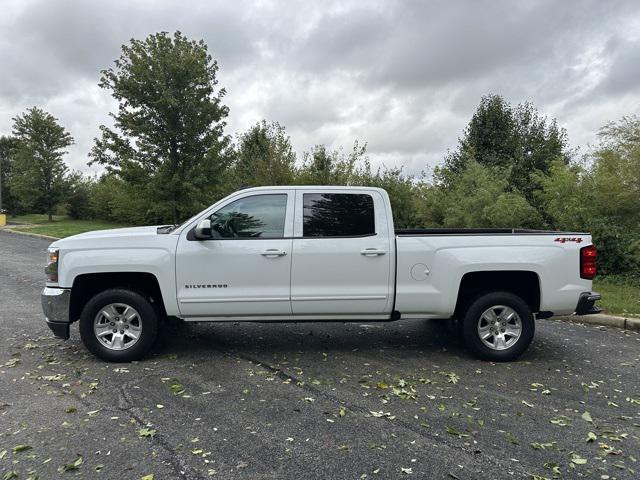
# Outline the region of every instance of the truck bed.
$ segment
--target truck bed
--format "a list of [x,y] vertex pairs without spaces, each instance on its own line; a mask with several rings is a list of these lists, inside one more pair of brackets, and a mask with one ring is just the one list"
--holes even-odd
[[416,236],[439,235],[588,235],[585,233],[545,230],[523,229],[478,228],[417,228],[413,229],[395,229],[396,236]]

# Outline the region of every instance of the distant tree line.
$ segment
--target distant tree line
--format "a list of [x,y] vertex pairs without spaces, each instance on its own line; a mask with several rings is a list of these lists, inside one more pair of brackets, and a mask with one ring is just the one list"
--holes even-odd
[[581,156],[570,149],[566,131],[540,113],[530,102],[513,106],[499,95],[484,96],[457,144],[430,177],[409,175],[400,168],[373,168],[368,160],[366,144],[355,141],[351,149],[331,149],[318,144],[298,158],[283,125],[262,120],[234,138],[224,133],[229,110],[223,103],[225,90],[217,85],[218,66],[203,41],[191,41],[179,32],[172,35],[162,32],[122,46],[122,52],[111,68],[102,71],[99,86],[110,91],[118,105],[111,126],[102,126],[89,155],[89,164],[105,167],[102,176],[89,176],[69,170],[62,158],[74,140],[52,115],[35,106],[14,118],[12,135],[0,137],[0,174],[4,208],[14,215],[25,212],[58,213],[80,219],[93,218],[135,224],[178,223],[242,186],[312,184],[369,185],[385,188],[391,196],[396,227],[498,227],[560,229],[592,232],[601,254],[601,272],[640,282],[640,118],[632,116],[605,125],[599,132],[600,144]]

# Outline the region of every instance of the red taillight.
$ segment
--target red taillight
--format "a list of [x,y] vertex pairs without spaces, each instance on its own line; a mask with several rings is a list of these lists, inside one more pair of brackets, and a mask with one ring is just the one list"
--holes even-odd
[[596,264],[597,254],[597,249],[592,245],[586,246],[580,249],[580,278],[592,280],[597,274],[597,268]]

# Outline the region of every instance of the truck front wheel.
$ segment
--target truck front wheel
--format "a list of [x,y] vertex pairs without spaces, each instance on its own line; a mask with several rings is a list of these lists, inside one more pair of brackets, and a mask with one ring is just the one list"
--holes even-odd
[[524,300],[517,296],[508,292],[493,292],[481,296],[471,303],[465,314],[463,322],[463,333],[466,346],[482,359],[493,361],[507,361],[515,359],[527,349],[533,338],[535,330],[535,321],[530,308]]
[[101,359],[111,362],[127,362],[140,359],[150,350],[156,339],[158,332],[158,315],[150,302],[138,293],[124,289],[109,289],[97,294],[88,301],[81,314],[79,329],[82,340],[88,350]]

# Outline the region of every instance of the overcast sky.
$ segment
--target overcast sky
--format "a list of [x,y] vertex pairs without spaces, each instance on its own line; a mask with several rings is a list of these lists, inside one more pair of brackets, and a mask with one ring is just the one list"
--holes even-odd
[[36,104],[56,116],[77,140],[66,160],[74,168],[89,172],[98,170],[86,166],[87,156],[101,123],[109,123],[108,112],[115,109],[109,93],[98,88],[99,70],[110,67],[129,38],[143,38],[152,32],[180,30],[191,39],[204,39],[220,66],[219,79],[228,92],[225,100],[230,109],[228,133],[235,134],[264,118],[284,124],[298,153],[320,143],[349,149],[356,138],[367,143],[373,165],[404,166],[409,174],[431,169],[456,142],[483,94],[500,93],[513,103],[529,100],[567,129],[571,143],[585,151],[601,125],[624,115],[640,113],[640,1],[435,1],[323,2],[109,1],[0,0],[0,134],[11,133],[11,117]]

